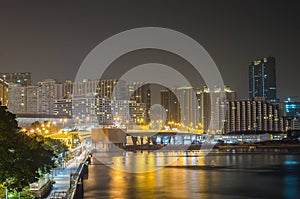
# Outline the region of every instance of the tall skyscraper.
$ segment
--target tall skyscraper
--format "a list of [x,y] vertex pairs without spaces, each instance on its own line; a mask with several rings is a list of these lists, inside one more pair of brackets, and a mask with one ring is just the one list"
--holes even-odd
[[228,87],[226,87],[223,89],[219,88],[215,88],[211,90],[205,86],[203,90],[197,90],[197,95],[198,103],[200,107],[199,112],[200,110],[200,123],[201,121],[203,131],[205,131],[209,130],[212,132],[219,133],[223,133],[224,131],[224,125],[226,118],[226,102],[229,101],[235,100],[236,96],[236,92],[232,90]]
[[160,91],[161,99],[161,104],[164,108],[166,112],[166,122],[173,122],[178,123],[181,121],[180,106],[178,100],[176,96],[171,90],[167,89],[166,90],[162,90]]
[[197,100],[195,91],[193,87],[180,87],[174,90],[174,91],[178,97],[179,105],[180,103],[181,117],[181,123],[191,128],[196,128],[199,124],[200,120],[199,119],[199,111],[200,107],[198,105],[198,100]]
[[9,83],[20,84],[20,85],[25,86],[31,85],[31,73],[29,72],[25,72],[23,73],[0,73],[0,78],[4,80]]
[[151,105],[151,88],[150,84],[145,84],[142,82],[128,82],[126,86],[126,89],[128,89],[128,94],[132,93],[130,97],[126,97],[132,101],[134,101],[138,104],[142,105],[143,103],[146,106],[144,111],[146,112],[146,118],[144,121],[144,123],[148,123],[150,120],[149,113]]
[[271,101],[276,101],[276,67],[275,58],[273,57],[266,57],[261,59],[253,61],[249,67],[249,98],[253,100],[253,99],[258,98],[265,98]]
[[206,87],[202,90],[189,87],[182,87],[178,88],[169,90],[168,89],[160,91],[161,97],[161,104],[164,108],[166,113],[167,119],[166,123],[171,122],[181,123],[182,125],[187,126],[192,128],[201,129],[205,131],[211,130],[209,131],[216,133],[222,133],[223,131],[226,113],[226,102],[229,100],[235,100],[235,92],[228,87],[223,89],[217,88],[211,91],[210,89]]
[[166,115],[166,123],[172,122],[177,123],[181,123],[181,125],[187,127],[191,128],[195,128],[198,127],[199,123],[199,109],[198,102],[196,96],[196,94],[193,87],[178,87],[178,88],[163,90],[160,92],[161,96],[161,105],[164,107]]

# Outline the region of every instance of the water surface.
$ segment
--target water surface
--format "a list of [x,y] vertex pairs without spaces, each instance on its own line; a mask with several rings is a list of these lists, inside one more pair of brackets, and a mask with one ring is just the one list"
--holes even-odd
[[140,198],[144,199],[153,198],[168,198],[172,199],[195,198],[209,198],[248,199],[249,198],[300,199],[300,194],[299,190],[300,186],[300,152],[272,151],[214,151],[206,155],[203,151],[181,152],[147,152],[115,154],[109,154],[101,153],[94,155],[92,163],[89,167],[89,179],[84,182],[85,198],[109,198],[113,199],[120,198]]

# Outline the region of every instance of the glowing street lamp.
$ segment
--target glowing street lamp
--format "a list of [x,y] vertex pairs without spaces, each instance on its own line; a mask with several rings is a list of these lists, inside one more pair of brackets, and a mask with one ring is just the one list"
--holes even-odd
[[65,122],[67,122],[67,119],[65,117],[64,119],[60,119],[60,121],[61,121],[63,125],[63,130],[65,126]]

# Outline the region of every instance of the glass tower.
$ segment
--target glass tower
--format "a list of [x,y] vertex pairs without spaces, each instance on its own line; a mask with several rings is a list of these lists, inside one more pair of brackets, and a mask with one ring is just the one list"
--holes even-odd
[[276,101],[276,75],[275,62],[275,58],[273,57],[266,57],[268,58],[264,58],[257,60],[253,61],[252,63],[249,67],[249,97],[250,99],[259,98],[265,98],[271,101]]

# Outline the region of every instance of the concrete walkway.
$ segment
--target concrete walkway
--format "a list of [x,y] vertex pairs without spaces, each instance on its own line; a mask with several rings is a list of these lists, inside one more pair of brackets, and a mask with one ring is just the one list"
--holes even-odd
[[54,183],[50,193],[47,198],[48,199],[61,199],[64,197],[70,186],[70,176],[73,172],[74,174],[82,161],[83,163],[85,156],[85,152],[82,152],[81,155],[74,158],[69,161],[64,169],[54,170],[51,171],[52,178],[55,182],[55,185]]

